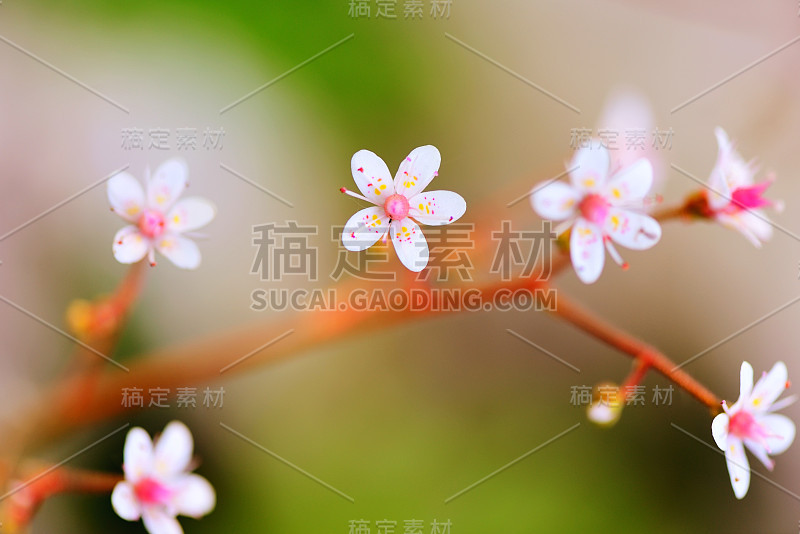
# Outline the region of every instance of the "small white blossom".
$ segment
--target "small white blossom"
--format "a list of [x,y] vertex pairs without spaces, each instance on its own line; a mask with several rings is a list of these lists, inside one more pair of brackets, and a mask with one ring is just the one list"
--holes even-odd
[[120,263],[127,264],[135,263],[147,256],[151,265],[155,265],[154,249],[158,251],[180,268],[194,269],[199,266],[201,258],[197,244],[181,234],[201,228],[213,219],[216,211],[214,205],[202,198],[194,197],[176,201],[188,184],[188,168],[181,159],[171,159],[160,165],[151,179],[148,170],[146,194],[137,180],[128,173],[119,173],[108,181],[107,192],[109,201],[114,212],[131,224],[118,231],[114,238],[113,247],[114,256]]
[[216,497],[214,489],[205,478],[189,472],[192,458],[193,442],[191,433],[183,423],[174,420],[166,426],[162,435],[153,443],[146,431],[138,427],[130,430],[125,441],[123,466],[125,480],[117,484],[111,496],[112,506],[118,515],[128,521],[142,520],[147,531],[151,534],[182,534],[183,530],[175,516],[181,515],[199,518],[209,513],[215,507]]
[[737,402],[729,408],[723,400],[724,413],[717,415],[712,422],[712,434],[718,447],[725,452],[726,461],[734,493],[738,499],[742,499],[749,489],[750,477],[749,463],[744,450],[745,445],[770,471],[774,466],[774,461],[768,456],[782,453],[789,448],[794,439],[796,430],[794,423],[785,415],[772,413],[796,401],[795,397],[789,397],[776,401],[789,385],[787,378],[787,368],[783,362],[778,362],[753,385],[753,367],[747,362],[743,362],[740,374],[740,396]]
[[757,247],[770,238],[773,228],[761,209],[763,207],[772,207],[779,211],[782,209],[782,203],[769,201],[761,196],[774,180],[774,176],[770,175],[762,182],[756,183],[754,179],[757,170],[753,162],[745,162],[722,128],[716,127],[715,132],[719,148],[717,161],[709,179],[709,189],[706,193],[708,211],[707,215],[715,219],[722,224],[739,232]]
[[588,284],[595,282],[602,272],[605,260],[604,246],[615,261],[624,268],[628,267],[616,250],[611,241],[630,249],[639,250],[649,249],[657,243],[661,236],[661,227],[655,219],[634,209],[644,207],[645,198],[651,188],[653,177],[652,166],[648,160],[640,159],[609,176],[610,159],[608,150],[597,142],[591,146],[578,150],[569,166],[571,183],[551,182],[538,189],[531,197],[533,209],[543,218],[565,222],[557,228],[557,233],[561,233],[571,226],[570,245],[571,261],[580,280]]
[[419,272],[427,265],[429,258],[429,249],[425,238],[417,222],[428,225],[446,225],[459,219],[466,212],[466,201],[459,195],[450,191],[423,191],[438,174],[441,157],[435,146],[427,145],[415,149],[403,160],[393,181],[386,163],[372,151],[362,150],[354,155],[351,161],[352,174],[361,195],[341,187],[341,192],[372,203],[375,207],[366,208],[359,211],[346,222],[341,240],[347,250],[360,251],[367,249],[388,233],[400,260],[410,271]]

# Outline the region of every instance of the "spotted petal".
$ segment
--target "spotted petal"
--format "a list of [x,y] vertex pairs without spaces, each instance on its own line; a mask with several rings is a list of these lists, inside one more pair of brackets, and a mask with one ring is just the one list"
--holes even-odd
[[190,197],[178,201],[170,211],[167,217],[167,229],[172,232],[180,233],[197,229],[202,227],[209,223],[215,216],[216,210],[215,206],[209,201],[199,197]]
[[152,177],[148,182],[147,190],[148,204],[150,208],[166,213],[182,193],[188,184],[188,166],[182,159],[174,158],[167,161],[160,165]]
[[376,205],[383,206],[387,197],[394,194],[394,185],[392,181],[391,174],[384,161],[374,153],[368,150],[360,150],[354,154],[351,160],[351,169],[354,180],[358,188],[364,196]]
[[649,160],[642,158],[617,172],[614,176],[610,178],[606,187],[607,192],[605,196],[613,205],[623,205],[626,203],[641,201],[649,192],[653,182],[653,169]]
[[660,240],[661,234],[660,224],[650,216],[618,208],[610,208],[609,215],[604,224],[604,231],[615,242],[627,248],[635,250],[645,250],[651,248]]
[[116,484],[112,492],[111,498],[112,506],[116,513],[122,518],[128,521],[137,521],[141,516],[142,510],[138,500],[135,495],[135,492],[132,484],[128,482],[123,481]]
[[576,188],[561,182],[553,181],[533,188],[535,192],[531,195],[531,203],[534,210],[540,217],[555,221],[565,220],[574,214],[578,203],[582,195]]
[[129,225],[118,231],[114,237],[112,249],[115,259],[119,262],[125,264],[131,264],[140,261],[147,253],[150,247],[150,241],[141,234],[136,226]]
[[127,481],[135,483],[142,478],[147,476],[151,473],[153,466],[153,445],[150,437],[145,430],[139,427],[135,427],[128,432],[125,443],[123,453],[123,470]]
[[156,244],[156,249],[178,267],[185,269],[195,269],[200,265],[201,259],[200,251],[195,242],[190,239],[174,234],[165,234],[157,239]]
[[745,453],[744,446],[741,440],[732,436],[728,436],[725,452],[725,456],[731,482],[734,493],[738,499],[742,499],[746,494],[749,488],[751,474],[748,461]]
[[443,191],[424,191],[413,197],[409,201],[410,206],[409,215],[419,222],[425,224],[433,226],[444,225],[457,221],[466,211],[466,203],[463,197],[456,193],[449,191],[441,190]]
[[204,477],[194,474],[190,474],[181,479],[177,494],[174,499],[173,503],[178,514],[198,518],[202,517],[212,511],[215,506],[216,500],[215,491],[211,485]]
[[109,179],[107,183],[107,195],[113,211],[126,220],[130,222],[136,222],[144,209],[145,203],[145,197],[144,192],[138,180],[129,174],[124,172],[116,175]]
[[359,211],[350,218],[345,225],[342,235],[342,242],[346,249],[352,251],[361,251],[370,247],[374,244],[386,234],[389,228],[390,219],[382,207],[369,207]]
[[399,258],[405,267],[414,272],[418,272],[425,268],[429,259],[429,249],[425,237],[417,224],[407,217],[400,220],[392,220],[389,232],[396,251]]
[[599,277],[603,269],[605,258],[602,233],[598,227],[579,217],[572,229],[570,240],[570,254],[573,266],[579,279],[586,284],[594,283]]
[[596,192],[602,189],[605,184],[609,169],[610,161],[608,150],[598,142],[593,141],[590,147],[581,148],[575,154],[569,166],[570,171],[569,174],[573,185],[583,192]]
[[437,174],[441,163],[441,156],[437,148],[431,145],[426,145],[414,149],[401,163],[394,180],[395,189],[398,194],[411,198],[423,191]]

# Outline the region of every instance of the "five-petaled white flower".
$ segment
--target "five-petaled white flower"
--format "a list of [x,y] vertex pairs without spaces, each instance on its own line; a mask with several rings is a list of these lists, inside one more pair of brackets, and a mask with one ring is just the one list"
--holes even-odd
[[719,148],[717,160],[709,179],[708,189],[705,193],[707,202],[708,216],[714,218],[722,224],[738,231],[757,247],[772,236],[772,226],[760,208],[765,207],[772,207],[778,211],[782,210],[782,203],[769,201],[762,196],[765,191],[774,181],[774,175],[769,175],[763,182],[755,183],[754,177],[757,170],[753,162],[745,162],[736,150],[723,129],[716,127],[715,132]]
[[121,263],[128,264],[137,262],[147,256],[151,265],[155,265],[154,249],[158,251],[180,268],[194,269],[199,266],[201,257],[197,245],[191,240],[181,235],[204,226],[215,217],[215,206],[205,199],[194,197],[176,201],[188,184],[188,168],[181,159],[170,159],[159,166],[151,179],[148,168],[146,195],[138,181],[128,173],[121,173],[114,176],[108,181],[107,194],[113,211],[131,224],[118,231],[114,238],[113,251],[115,258]]
[[130,430],[125,440],[123,468],[126,480],[116,484],[111,497],[112,505],[118,515],[128,521],[142,520],[147,531],[151,534],[181,534],[183,530],[176,518],[178,514],[198,518],[208,514],[215,506],[216,498],[214,489],[205,478],[188,472],[192,461],[193,439],[189,430],[182,422],[174,421],[166,426],[162,435],[153,443],[146,431],[138,427]]
[[662,235],[659,223],[650,216],[631,210],[643,207],[653,179],[653,171],[649,160],[640,159],[608,176],[610,161],[608,150],[597,142],[577,151],[569,165],[571,185],[560,182],[551,182],[535,188],[531,200],[533,208],[541,217],[557,221],[565,221],[555,230],[559,234],[571,226],[570,245],[571,260],[580,280],[588,284],[595,282],[602,272],[605,260],[604,246],[615,261],[625,269],[629,265],[621,259],[611,240],[627,248],[638,250],[648,249],[656,244]]
[[359,211],[347,221],[342,234],[342,242],[347,250],[360,251],[367,249],[388,233],[400,260],[410,271],[419,272],[427,265],[429,254],[427,242],[416,221],[428,225],[446,225],[459,219],[466,212],[466,202],[460,195],[449,191],[422,191],[438,174],[441,158],[437,147],[429,145],[416,148],[403,160],[393,181],[386,163],[371,151],[361,150],[352,156],[351,167],[353,178],[362,195],[340,188],[341,192],[377,205]]
[[740,396],[737,402],[729,408],[723,400],[724,412],[716,416],[712,423],[712,435],[718,447],[724,451],[731,482],[736,497],[741,500],[748,491],[750,480],[750,468],[744,449],[744,445],[771,471],[775,463],[767,456],[784,452],[793,442],[796,430],[793,422],[787,416],[772,413],[796,401],[795,396],[788,397],[776,402],[781,393],[789,386],[787,379],[787,368],[783,362],[778,362],[753,385],[753,367],[747,362],[743,362],[740,375]]

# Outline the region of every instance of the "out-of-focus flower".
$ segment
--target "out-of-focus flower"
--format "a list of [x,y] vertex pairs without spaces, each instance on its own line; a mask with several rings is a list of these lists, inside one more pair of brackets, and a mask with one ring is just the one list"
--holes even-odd
[[188,168],[181,159],[170,159],[159,166],[151,179],[148,168],[146,194],[137,180],[127,173],[117,174],[109,180],[107,188],[108,199],[114,212],[131,224],[118,231],[114,238],[113,253],[118,262],[126,264],[135,263],[147,256],[151,265],[155,265],[154,249],[158,251],[180,268],[194,269],[199,266],[201,258],[197,245],[182,234],[201,228],[213,219],[216,211],[214,205],[205,199],[194,197],[177,200],[188,184]]
[[757,169],[752,161],[745,162],[722,128],[716,127],[715,132],[719,148],[717,160],[709,178],[708,190],[701,193],[690,206],[691,211],[702,216],[715,219],[722,224],[738,231],[754,245],[758,247],[772,236],[773,230],[768,218],[764,214],[761,208],[771,207],[779,211],[784,207],[781,201],[774,202],[763,198],[764,191],[775,181],[774,175],[768,175],[764,181],[756,183],[754,179]]
[[624,396],[617,385],[610,383],[602,383],[594,387],[593,401],[587,408],[587,417],[589,421],[601,427],[609,428],[615,425],[620,418],[622,412]]
[[743,362],[740,374],[740,396],[737,402],[729,408],[723,400],[724,413],[717,415],[712,422],[712,435],[719,448],[725,452],[726,461],[734,493],[738,499],[742,499],[748,491],[750,480],[750,468],[744,449],[745,445],[770,471],[774,466],[774,461],[768,456],[782,453],[790,446],[794,439],[796,431],[794,423],[787,416],[772,413],[796,401],[795,396],[776,401],[789,385],[787,378],[787,368],[783,362],[778,362],[753,385],[753,367],[747,362]]
[[177,514],[199,518],[209,513],[215,507],[216,497],[214,489],[206,479],[198,475],[190,473],[193,447],[192,434],[182,422],[174,421],[166,426],[162,435],[153,443],[146,431],[138,427],[130,430],[125,441],[123,466],[125,480],[117,484],[111,496],[112,506],[118,515],[128,521],[142,520],[149,534],[181,534],[183,530],[176,518]]
[[634,210],[643,206],[652,183],[652,168],[648,160],[640,159],[609,177],[609,151],[599,143],[593,143],[588,147],[578,150],[569,165],[571,184],[552,182],[539,187],[531,197],[533,209],[542,217],[556,221],[566,221],[555,230],[560,234],[571,226],[570,253],[572,262],[578,276],[585,284],[593,283],[598,279],[603,269],[605,258],[604,246],[615,261],[625,269],[629,265],[621,259],[611,240],[627,248],[638,250],[649,249],[657,243],[661,236],[660,224],[652,217]]
[[448,190],[422,192],[438,174],[441,158],[439,151],[434,146],[429,145],[416,148],[403,160],[393,181],[386,163],[371,151],[361,150],[352,156],[351,165],[352,174],[361,195],[341,187],[341,192],[376,205],[360,210],[346,222],[342,235],[342,242],[347,250],[360,251],[367,249],[388,233],[400,260],[410,271],[419,272],[427,265],[429,254],[427,242],[417,222],[428,225],[445,225],[458,220],[466,211],[466,201],[459,195]]

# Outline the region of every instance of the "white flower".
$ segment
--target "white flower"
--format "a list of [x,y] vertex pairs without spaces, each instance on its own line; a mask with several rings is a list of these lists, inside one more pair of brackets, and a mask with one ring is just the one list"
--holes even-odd
[[706,193],[709,215],[722,224],[738,231],[757,247],[772,236],[772,226],[759,207],[771,206],[780,211],[783,203],[774,203],[761,197],[765,190],[774,180],[774,176],[768,176],[764,182],[754,183],[754,176],[757,170],[752,162],[745,162],[736,150],[723,129],[718,127],[714,130],[719,147],[717,160],[709,179],[709,189]]
[[117,174],[108,181],[107,194],[113,211],[131,224],[118,231],[114,238],[113,251],[115,258],[121,263],[128,264],[137,262],[147,256],[151,265],[155,265],[154,250],[158,251],[180,268],[195,269],[200,265],[200,253],[196,243],[180,234],[203,227],[213,219],[216,211],[214,205],[205,199],[194,197],[176,201],[188,184],[188,168],[181,159],[170,159],[159,166],[151,180],[147,170],[147,190],[146,195],[138,181],[127,173]]
[[660,224],[652,217],[629,209],[642,207],[652,184],[653,172],[650,162],[645,159],[640,159],[609,177],[609,151],[597,142],[588,147],[578,150],[569,166],[571,184],[552,182],[535,191],[531,198],[533,208],[542,218],[566,222],[558,227],[557,233],[561,233],[571,226],[570,247],[571,260],[579,278],[586,284],[595,282],[601,274],[605,259],[604,245],[616,263],[627,269],[628,264],[622,260],[611,242],[615,242],[627,248],[638,250],[649,249],[657,243],[661,236]]
[[419,272],[427,265],[429,254],[427,242],[417,222],[429,225],[445,225],[458,220],[466,211],[466,201],[459,195],[449,191],[422,191],[438,174],[441,158],[439,151],[432,145],[415,148],[401,163],[393,181],[385,162],[371,151],[362,150],[353,155],[351,162],[352,175],[363,196],[343,188],[342,192],[377,205],[359,211],[346,222],[342,236],[342,242],[347,250],[360,251],[367,249],[389,232],[392,242],[400,260],[410,271]]
[[119,516],[128,521],[142,520],[147,531],[151,534],[181,534],[183,530],[176,518],[178,514],[198,518],[209,513],[215,506],[216,498],[214,489],[205,478],[188,472],[192,458],[193,442],[191,433],[183,423],[174,420],[166,426],[162,435],[153,443],[146,431],[138,427],[131,429],[126,437],[123,466],[125,481],[119,482],[114,489],[111,498],[113,508]]
[[786,416],[772,413],[796,401],[796,397],[787,397],[776,403],[777,399],[788,386],[786,365],[782,362],[777,362],[770,371],[762,376],[753,387],[753,367],[747,362],[743,362],[740,375],[740,396],[737,402],[729,408],[723,401],[724,413],[717,415],[712,422],[712,434],[716,443],[720,449],[724,450],[733,489],[736,497],[741,500],[748,491],[750,480],[750,470],[748,460],[744,451],[744,445],[771,471],[775,464],[768,456],[782,453],[790,446],[794,439],[796,430],[793,422]]

